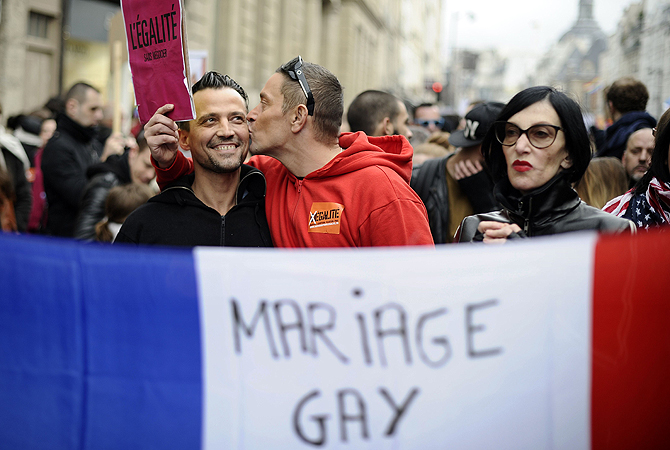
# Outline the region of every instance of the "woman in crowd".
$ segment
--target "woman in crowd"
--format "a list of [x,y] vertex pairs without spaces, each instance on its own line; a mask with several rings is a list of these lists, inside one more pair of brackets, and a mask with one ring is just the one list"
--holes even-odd
[[610,200],[623,194],[628,190],[628,180],[626,171],[620,159],[612,157],[596,157],[591,160],[586,171],[580,181],[575,185],[575,189],[582,200],[589,205],[601,210]]
[[526,89],[514,96],[502,111],[494,125],[488,132],[482,144],[482,150],[487,165],[490,169],[495,182],[494,195],[503,208],[498,212],[470,216],[465,218],[456,235],[457,242],[479,241],[490,242],[503,242],[508,239],[546,235],[587,229],[614,232],[634,229],[632,222],[615,217],[585,204],[571,186],[582,178],[591,158],[590,143],[579,105],[565,94],[550,87],[539,86]]
[[646,229],[658,226],[670,224],[670,174],[668,163],[670,151],[670,108],[662,116],[655,130],[655,145],[652,155],[650,168],[647,172],[638,182],[635,187],[623,195],[610,201],[603,210],[617,216],[632,220],[638,227]]

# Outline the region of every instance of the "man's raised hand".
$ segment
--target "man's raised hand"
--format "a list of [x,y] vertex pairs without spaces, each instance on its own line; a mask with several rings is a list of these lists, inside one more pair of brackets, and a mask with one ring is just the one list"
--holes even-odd
[[174,109],[174,105],[170,104],[166,104],[159,108],[144,127],[145,133],[145,137],[153,158],[160,168],[167,168],[171,166],[174,161],[179,150],[178,142],[179,138],[177,123],[164,114]]

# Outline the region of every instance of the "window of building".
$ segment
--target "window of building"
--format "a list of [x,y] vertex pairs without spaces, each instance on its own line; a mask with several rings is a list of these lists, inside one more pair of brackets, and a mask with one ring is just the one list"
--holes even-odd
[[48,38],[48,30],[50,22],[53,19],[50,16],[32,11],[29,13],[28,35],[44,39]]

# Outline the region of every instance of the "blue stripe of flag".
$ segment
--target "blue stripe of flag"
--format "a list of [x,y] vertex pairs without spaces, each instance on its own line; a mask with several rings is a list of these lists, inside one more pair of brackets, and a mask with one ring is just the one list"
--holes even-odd
[[201,448],[202,389],[199,317],[193,257],[191,250],[126,248],[35,237],[0,235],[0,447],[28,449],[138,449]]

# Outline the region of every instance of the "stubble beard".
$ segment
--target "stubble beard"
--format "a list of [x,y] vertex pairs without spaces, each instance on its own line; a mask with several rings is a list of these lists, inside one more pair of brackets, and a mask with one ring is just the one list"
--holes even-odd
[[225,141],[223,142],[210,142],[204,150],[204,156],[197,158],[198,162],[202,168],[211,172],[220,174],[233,172],[240,168],[246,156],[247,151],[241,151],[238,153],[222,155],[217,155],[215,150],[211,147],[222,144],[233,144],[237,145],[240,143]]

